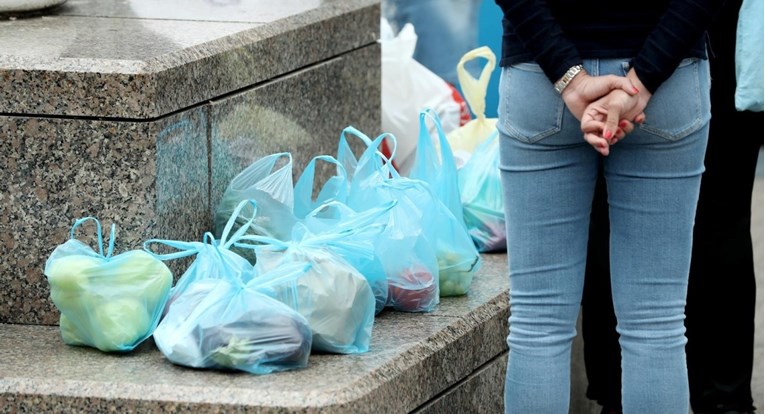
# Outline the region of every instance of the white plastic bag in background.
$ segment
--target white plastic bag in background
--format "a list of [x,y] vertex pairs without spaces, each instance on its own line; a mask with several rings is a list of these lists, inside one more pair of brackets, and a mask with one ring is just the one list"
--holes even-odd
[[[382,130],[393,134],[397,139],[397,148],[394,160],[395,166],[402,175],[407,175],[413,161],[418,138],[420,110],[428,107],[433,109],[441,119],[443,130],[447,134],[460,126],[461,107],[459,101],[455,100],[452,87],[445,81],[413,58],[417,37],[414,27],[407,23],[395,37],[391,27],[387,20],[381,19],[382,72]],[[431,136],[435,136],[435,127],[430,127]]]

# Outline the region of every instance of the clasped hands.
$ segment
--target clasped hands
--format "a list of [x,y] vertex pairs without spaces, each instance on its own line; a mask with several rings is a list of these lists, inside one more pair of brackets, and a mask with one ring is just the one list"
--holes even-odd
[[603,76],[591,76],[583,71],[579,73],[563,91],[562,98],[570,111],[581,123],[581,129],[584,135],[584,139],[603,156],[607,156],[611,145],[615,144],[634,129],[634,123],[642,123],[645,119],[644,109],[649,101],[651,94],[638,78],[632,68],[626,76],[607,75]]

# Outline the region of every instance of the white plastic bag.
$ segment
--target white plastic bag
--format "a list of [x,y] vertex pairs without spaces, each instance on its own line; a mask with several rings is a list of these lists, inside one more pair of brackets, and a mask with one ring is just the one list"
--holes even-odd
[[[413,58],[417,37],[414,27],[407,23],[395,37],[387,20],[381,19],[382,72],[382,130],[394,135],[397,139],[397,147],[394,163],[401,174],[405,175],[411,166],[418,137],[419,111],[427,107],[432,108],[440,117],[444,131],[446,134],[460,126],[460,103],[455,100],[452,87],[445,81]],[[431,133],[435,135],[435,129],[431,127]]]

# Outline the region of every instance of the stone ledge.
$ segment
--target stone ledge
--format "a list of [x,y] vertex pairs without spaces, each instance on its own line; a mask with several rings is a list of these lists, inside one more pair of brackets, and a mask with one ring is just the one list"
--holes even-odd
[[468,296],[459,298],[444,298],[436,311],[428,314],[409,314],[385,311],[376,320],[370,352],[360,355],[312,355],[307,369],[263,376],[188,369],[171,365],[149,340],[132,353],[125,355],[110,355],[86,348],[68,347],[61,341],[56,327],[17,325],[0,325],[0,349],[6,350],[0,362],[0,407],[23,411],[86,412],[116,410],[123,412],[163,411],[168,412],[312,412],[359,413],[408,412],[430,406],[445,394],[458,395],[448,390],[480,383],[484,370],[493,379],[500,364],[496,362],[506,351],[505,340],[509,311],[506,255],[487,255]]
[[379,36],[379,0],[332,0],[295,6],[287,15],[276,13],[285,10],[284,5],[263,7],[266,19],[258,17],[254,6],[240,16],[233,9],[211,20],[200,11],[175,20],[163,15],[143,14],[115,0],[82,0],[64,5],[48,16],[0,22],[0,113],[18,115],[47,115],[108,118],[113,119],[153,119],[374,43]]

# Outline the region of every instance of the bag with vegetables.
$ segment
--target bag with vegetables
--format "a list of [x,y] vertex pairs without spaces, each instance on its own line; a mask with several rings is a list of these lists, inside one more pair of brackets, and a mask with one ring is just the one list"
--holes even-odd
[[305,318],[284,304],[264,294],[275,283],[281,284],[305,273],[305,265],[284,266],[268,274],[253,278],[247,283],[243,282],[240,273],[234,269],[227,269],[226,260],[221,256],[220,273],[210,278],[200,278],[191,282],[169,307],[168,311],[154,333],[155,344],[172,363],[189,367],[239,370],[255,374],[261,374],[307,367],[311,346],[311,331]]
[[[428,108],[420,112],[420,134],[414,163],[409,177],[427,182],[439,202],[433,202],[431,213],[425,216],[424,227],[426,235],[434,246],[439,266],[439,288],[441,297],[462,295],[466,294],[475,272],[478,268],[480,256],[468,232],[464,220],[456,167],[450,146],[442,129],[438,115]],[[427,118],[432,120],[435,125],[439,142],[438,151],[434,145],[427,128]]]
[[[236,240],[248,231],[257,213],[256,202],[246,199],[238,204],[223,229],[221,240],[217,241],[211,233],[205,233],[202,243],[152,239],[144,242],[144,249],[164,261],[195,255],[195,259],[179,280],[172,292],[162,320],[154,333],[155,342],[160,350],[171,362],[190,367],[240,370],[256,374],[261,374],[305,367],[311,346],[311,332],[306,320],[290,308],[268,296],[272,284],[286,283],[307,272],[306,264],[287,266],[257,278],[254,267],[245,259],[230,250]],[[178,251],[173,253],[157,254],[151,250],[152,245],[161,245]],[[229,238],[239,217],[247,218]]]
[[305,274],[291,282],[274,286],[273,297],[291,306],[307,319],[313,333],[313,350],[346,354],[368,352],[375,315],[375,296],[365,277],[336,252],[343,251],[346,256],[364,257],[370,259],[374,257],[374,246],[371,241],[352,237],[355,232],[369,232],[367,228],[346,229],[313,235],[303,224],[298,224],[293,233],[293,241],[285,242],[260,236],[243,236],[237,245],[255,249],[258,260],[255,266],[259,273],[266,273],[292,263],[304,263],[310,265]]
[[357,159],[347,151],[343,152],[341,147],[338,156],[343,158],[346,169],[352,168],[353,172],[347,205],[356,211],[363,211],[384,205],[392,201],[397,203],[379,220],[387,226],[375,242],[375,253],[382,262],[388,282],[388,299],[386,305],[402,311],[417,312],[431,312],[439,302],[438,265],[433,247],[426,237],[423,226],[426,215],[431,214],[428,210],[436,201],[427,184],[421,181],[400,177],[378,150],[384,139],[389,138],[395,144],[395,139],[388,134],[381,135],[373,141],[352,127],[345,130],[353,135],[358,136],[368,145],[363,154]]
[[[107,252],[104,254],[101,224],[96,218],[88,217],[77,220],[71,229],[69,240],[55,249],[47,260],[44,272],[50,285],[51,297],[60,314],[60,327],[63,340],[70,345],[90,346],[106,352],[126,352],[132,350],[151,335],[158,322],[172,284],[172,274],[165,264],[143,251],[135,250],[113,256],[115,228],[112,224]],[[96,223],[99,251],[95,252],[91,247],[75,238],[75,230],[84,223],[91,220]]]
[[[351,243],[357,240],[362,242],[374,239],[379,232],[372,227],[366,227],[379,219],[374,212],[357,213],[345,204],[350,186],[345,167],[336,159],[330,156],[325,155],[315,157],[304,170],[295,186],[295,214],[312,233],[324,233],[364,227],[368,231],[357,231],[347,237]],[[339,249],[334,251],[360,272],[368,281],[376,299],[375,313],[379,313],[384,308],[388,292],[385,271],[378,256],[354,255],[353,250]],[[335,165],[336,174],[328,179],[321,187],[317,196],[313,197],[315,166],[317,161],[321,161]]]

